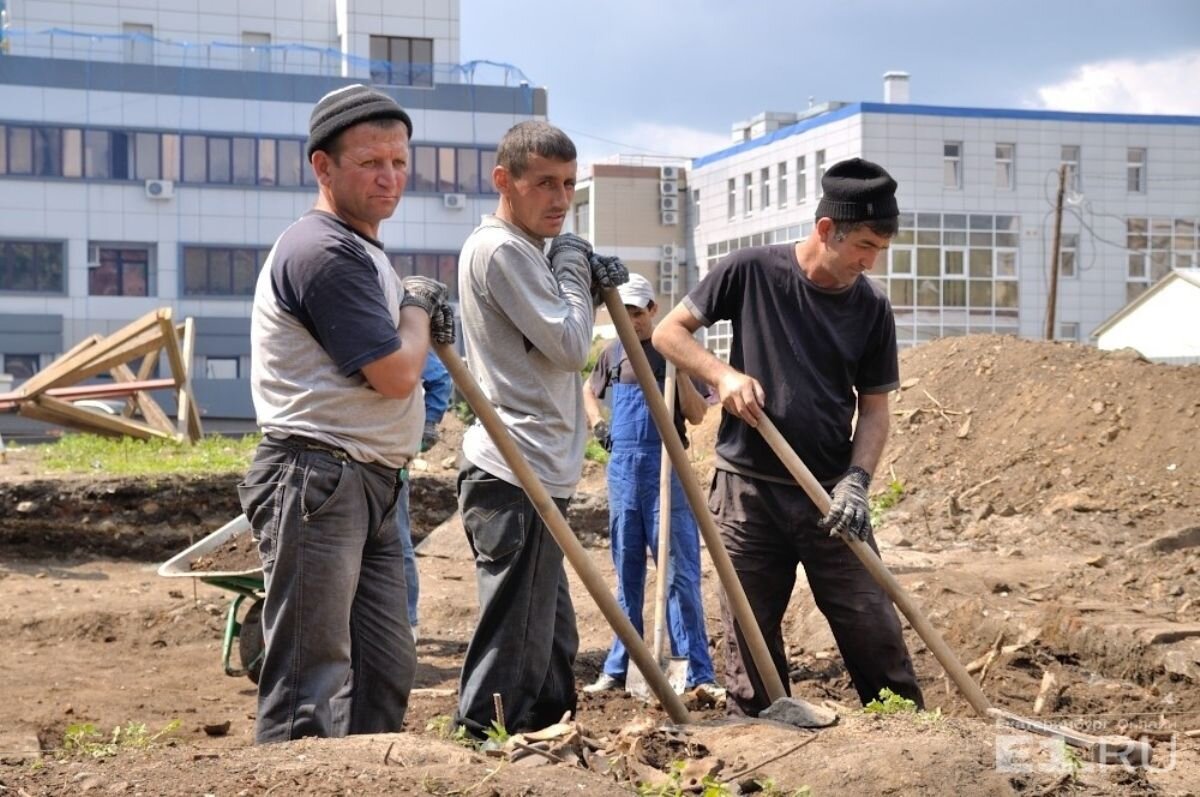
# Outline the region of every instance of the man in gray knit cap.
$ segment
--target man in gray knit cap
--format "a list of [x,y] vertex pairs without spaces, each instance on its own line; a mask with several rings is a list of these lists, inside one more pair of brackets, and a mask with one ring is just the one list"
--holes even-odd
[[[895,611],[885,593],[836,534],[853,534],[875,547],[869,520],[868,486],[889,432],[888,393],[899,385],[895,327],[890,303],[877,285],[866,276],[897,231],[896,181],[879,165],[857,158],[836,163],[825,174],[812,235],[796,243],[743,249],[722,259],[654,331],[653,345],[681,368],[717,387],[724,409],[716,450],[716,469],[708,502],[785,688],[789,681],[781,624],[794,586],[797,564],[803,564],[814,600],[827,619],[860,698],[865,704],[886,687],[922,706],[923,700]],[[770,704],[762,681],[747,656],[745,639],[722,594],[726,683],[730,713],[755,715]],[[832,489],[832,508],[824,518],[754,427],[765,413],[821,482]],[[691,338],[698,327],[730,319],[734,328],[728,364],[720,360]]]
[[286,229],[274,245],[258,279],[252,314],[252,394],[263,439],[238,493],[259,547],[267,590],[262,616],[266,647],[260,671],[256,741],[269,742],[305,737],[400,731],[415,671],[413,640],[407,619],[403,548],[395,513],[407,513],[407,464],[419,448],[425,416],[420,378],[431,341],[453,343],[454,324],[444,284],[422,277],[398,278],[379,240],[379,225],[392,215],[405,189],[412,122],[392,97],[362,85],[350,85],[323,96],[312,111],[307,153],[320,190],[315,207]]

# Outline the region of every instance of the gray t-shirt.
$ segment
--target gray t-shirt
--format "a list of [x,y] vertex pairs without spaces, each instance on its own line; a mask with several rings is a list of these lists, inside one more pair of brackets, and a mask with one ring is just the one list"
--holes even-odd
[[[570,498],[580,477],[588,428],[582,400],[582,369],[586,363],[592,339],[594,314],[590,293],[591,273],[586,257],[573,250],[561,254],[553,267],[543,251],[543,243],[495,216],[486,215],[464,244],[458,265],[462,330],[470,370],[528,462],[553,498]],[[463,453],[468,461],[508,483],[520,484],[485,430],[477,420],[464,436]]]
[[251,387],[258,423],[265,435],[305,435],[346,451],[354,460],[402,468],[417,452],[424,423],[423,391],[418,387],[407,399],[389,399],[371,388],[360,368],[400,349],[399,306],[405,290],[378,242],[359,234],[335,216],[313,210],[288,227],[274,245],[257,280],[251,323]]

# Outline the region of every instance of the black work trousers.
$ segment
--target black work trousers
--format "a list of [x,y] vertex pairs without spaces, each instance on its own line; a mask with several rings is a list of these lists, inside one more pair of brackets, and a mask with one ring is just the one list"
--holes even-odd
[[[785,689],[790,692],[785,646],[781,627],[795,582],[797,566],[802,563],[816,604],[828,621],[860,700],[865,704],[886,687],[923,707],[923,699],[904,640],[899,620],[889,598],[841,538],[833,538],[816,526],[822,515],[800,487],[716,471],[708,503],[721,530],[721,535]],[[723,590],[721,599],[725,655],[725,678],[729,713],[755,716],[771,703],[759,676],[739,625],[735,620]],[[873,536],[868,543],[878,552]]]

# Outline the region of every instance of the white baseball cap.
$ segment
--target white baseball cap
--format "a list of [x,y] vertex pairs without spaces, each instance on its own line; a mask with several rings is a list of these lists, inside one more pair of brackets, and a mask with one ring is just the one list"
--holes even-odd
[[618,292],[624,305],[633,306],[644,309],[654,301],[655,294],[651,283],[644,277],[638,273],[630,272],[628,281],[618,286]]

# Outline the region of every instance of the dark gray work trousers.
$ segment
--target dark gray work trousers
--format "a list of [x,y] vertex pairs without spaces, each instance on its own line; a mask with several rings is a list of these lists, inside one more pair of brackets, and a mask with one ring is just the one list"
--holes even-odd
[[[505,728],[511,733],[538,729],[559,721],[566,711],[575,712],[577,699],[573,669],[579,643],[562,552],[522,488],[508,483],[465,461],[458,478],[459,502],[465,530],[475,558],[479,607],[478,623],[468,647],[460,679],[460,701],[455,721],[479,738],[495,718],[493,694],[501,694]],[[554,499],[565,515],[569,499]]]
[[[864,704],[876,697],[883,686],[923,707],[923,699],[904,640],[899,621],[890,599],[845,543],[817,527],[821,514],[801,488],[716,470],[708,503],[786,692],[790,690],[785,646],[781,627],[795,583],[797,565],[803,564],[815,603],[827,619],[857,693]],[[726,595],[722,590],[721,599],[725,655],[725,680],[729,713],[754,716],[771,704]],[[869,545],[878,553],[873,536],[869,537]]]
[[396,470],[355,461],[343,453],[296,436],[277,440],[264,437],[238,493],[258,544],[265,578],[266,594],[262,616],[266,647],[259,684],[256,742],[263,743],[313,736],[330,737],[401,730],[415,673],[415,652],[406,609],[403,546],[394,513],[408,511],[402,478]]

